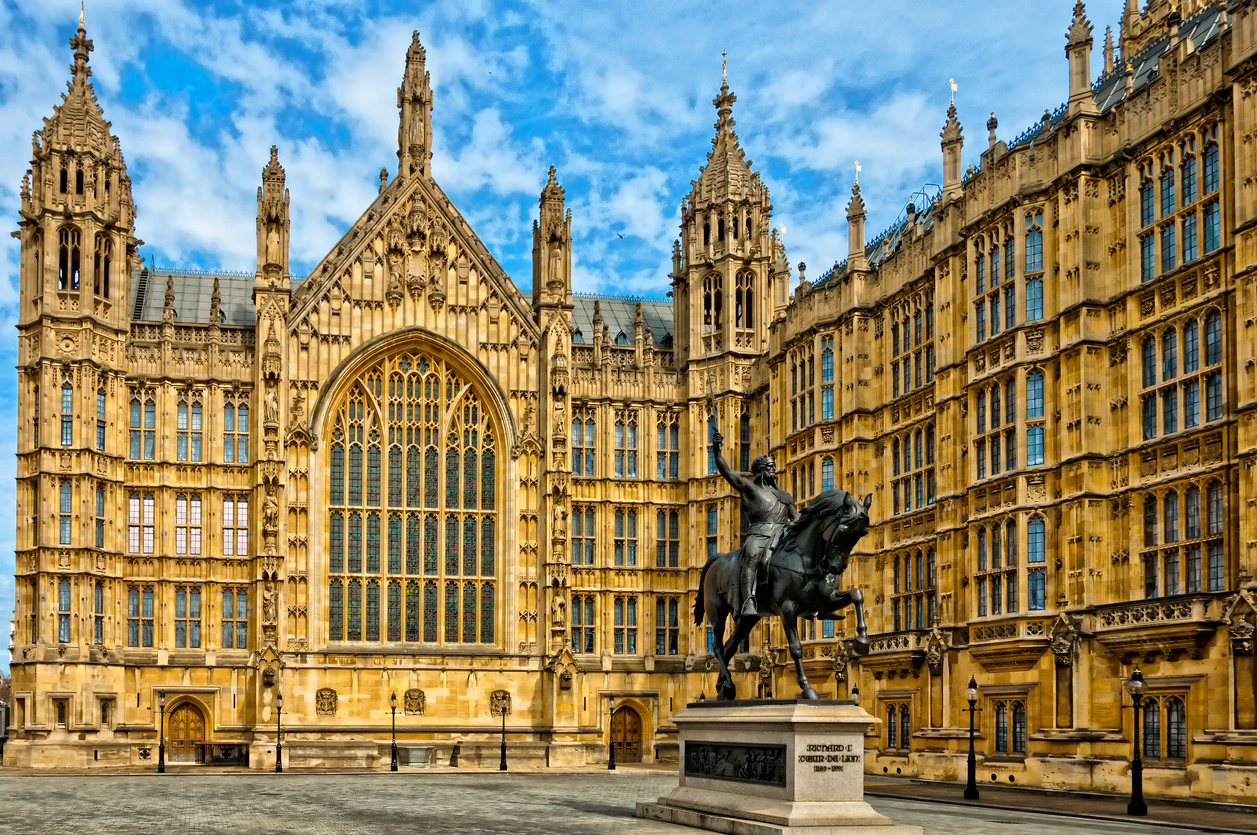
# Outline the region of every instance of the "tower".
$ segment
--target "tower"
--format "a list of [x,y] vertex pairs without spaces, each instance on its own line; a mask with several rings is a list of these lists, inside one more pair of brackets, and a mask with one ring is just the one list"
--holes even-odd
[[[1069,66],[1069,96],[1068,103],[1071,113],[1084,111],[1094,113],[1098,111],[1091,90],[1090,55],[1093,44],[1092,33],[1093,28],[1086,16],[1084,4],[1078,0],[1073,11],[1073,19],[1067,37],[1067,43],[1065,50]],[[1111,41],[1106,40],[1106,66],[1111,49]]]
[[119,661],[104,643],[103,619],[122,601],[113,583],[121,574],[122,526],[115,524],[125,507],[120,486],[124,477],[126,398],[124,346],[130,323],[130,273],[140,242],[134,237],[134,209],[125,162],[95,97],[88,60],[93,47],[81,18],[70,44],[74,58],[67,92],[33,139],[31,167],[23,179],[18,237],[21,241],[18,367],[19,473],[17,488],[16,587],[18,610],[28,614],[15,625],[14,690],[35,693],[50,688],[59,663]]
[[729,90],[726,76],[713,103],[718,113],[711,150],[690,194],[682,200],[681,237],[674,254],[673,288],[676,317],[676,362],[682,369],[695,359],[714,358],[717,354],[758,356],[767,344],[767,322],[771,309],[772,247],[770,194],[739,144],[731,112],[737,96]]
[[406,58],[406,66],[401,87],[397,90],[397,102],[400,113],[399,136],[399,176],[406,178],[411,176],[430,177],[432,92],[430,85],[430,74],[425,70],[426,51],[419,42],[419,33],[415,29]]

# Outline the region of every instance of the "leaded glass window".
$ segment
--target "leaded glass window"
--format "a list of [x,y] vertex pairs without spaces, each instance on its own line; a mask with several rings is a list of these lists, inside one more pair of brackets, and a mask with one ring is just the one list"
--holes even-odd
[[447,364],[409,352],[384,358],[366,370],[330,410],[328,454],[329,499],[327,545],[330,596],[338,601],[329,606],[329,639],[375,642],[491,643],[494,639],[497,483],[495,432],[476,392]]

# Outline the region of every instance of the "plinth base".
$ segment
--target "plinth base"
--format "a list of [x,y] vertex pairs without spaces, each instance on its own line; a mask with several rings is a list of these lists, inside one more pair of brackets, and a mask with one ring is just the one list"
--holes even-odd
[[864,823],[852,825],[789,826],[702,812],[687,808],[669,806],[664,799],[657,803],[638,803],[636,809],[636,817],[666,822],[729,835],[922,835],[921,827],[891,823]]
[[922,835],[921,827],[900,825],[873,809],[863,798],[863,738],[865,730],[878,721],[853,702],[785,700],[750,700],[741,702],[710,702],[691,704],[673,718],[680,732],[681,764],[678,788],[656,803],[638,803],[636,816],[734,835]]

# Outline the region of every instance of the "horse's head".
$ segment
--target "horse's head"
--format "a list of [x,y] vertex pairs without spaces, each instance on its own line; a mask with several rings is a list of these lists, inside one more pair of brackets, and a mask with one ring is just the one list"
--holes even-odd
[[841,490],[830,490],[823,493],[806,506],[793,526],[796,541],[815,536],[820,540],[811,542],[816,556],[828,563],[833,573],[840,574],[845,568],[851,552],[862,537],[868,532],[869,526],[868,510],[872,497],[869,493],[861,503],[852,495]]

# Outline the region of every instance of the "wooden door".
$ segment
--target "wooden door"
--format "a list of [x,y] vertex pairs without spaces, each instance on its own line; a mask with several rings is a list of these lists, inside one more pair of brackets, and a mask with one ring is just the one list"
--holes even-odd
[[616,763],[640,763],[642,759],[642,732],[640,715],[631,707],[624,706],[615,710],[612,716],[612,741]]
[[192,703],[182,703],[170,712],[168,722],[168,761],[172,763],[203,763],[203,745],[205,741],[205,723],[203,713]]

